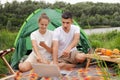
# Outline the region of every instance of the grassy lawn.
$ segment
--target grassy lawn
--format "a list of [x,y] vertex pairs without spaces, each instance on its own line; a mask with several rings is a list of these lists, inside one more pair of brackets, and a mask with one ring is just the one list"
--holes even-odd
[[[0,41],[1,45],[0,46],[0,50],[3,50],[14,47],[14,44],[13,46],[16,36],[17,36],[17,32],[11,32],[7,30],[0,30]],[[4,74],[8,73],[8,70],[2,59],[0,59],[0,74]],[[11,53],[5,56],[8,62],[10,63],[11,59],[11,57],[13,53]]]

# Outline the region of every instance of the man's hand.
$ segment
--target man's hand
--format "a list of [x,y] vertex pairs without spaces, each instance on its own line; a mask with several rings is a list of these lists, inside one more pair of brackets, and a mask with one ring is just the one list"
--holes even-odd
[[65,57],[69,57],[70,51],[70,49],[66,49],[64,50],[62,55]]
[[53,62],[55,61],[51,62],[54,64],[58,64],[58,62]]

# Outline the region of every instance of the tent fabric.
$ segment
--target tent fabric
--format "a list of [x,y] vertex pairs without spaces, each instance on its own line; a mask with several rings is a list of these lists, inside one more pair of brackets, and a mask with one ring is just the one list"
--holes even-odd
[[[49,31],[50,30],[53,30],[61,25],[61,19],[62,11],[58,9],[39,9],[35,11],[24,21],[24,22],[18,34],[14,44],[16,50],[15,51],[15,52],[12,57],[11,66],[15,69],[19,68],[18,67],[18,64],[21,58],[25,55],[26,55],[26,54],[28,50],[32,50],[32,46],[30,38],[31,31],[32,32],[38,29],[38,20],[39,16],[43,13],[46,13],[49,18],[50,18],[50,22],[48,26]],[[80,50],[84,52],[87,53],[89,48],[91,48],[90,44],[86,35],[82,29],[80,29],[80,42],[77,47],[79,51]],[[77,22],[74,21],[74,24],[77,25],[78,25]]]

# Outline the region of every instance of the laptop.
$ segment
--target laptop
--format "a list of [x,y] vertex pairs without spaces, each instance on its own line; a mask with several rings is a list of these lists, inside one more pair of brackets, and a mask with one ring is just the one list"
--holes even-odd
[[48,64],[36,63],[37,64],[32,64],[33,69],[35,73],[37,73],[39,77],[60,77],[61,73],[60,75],[60,71],[57,65],[53,64]]

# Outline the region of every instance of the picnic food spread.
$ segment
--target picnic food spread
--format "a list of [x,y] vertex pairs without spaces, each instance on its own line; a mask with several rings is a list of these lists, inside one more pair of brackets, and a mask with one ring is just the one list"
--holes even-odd
[[93,54],[86,54],[86,57],[91,59],[95,59],[104,61],[117,63],[120,69],[120,50],[118,49],[112,49],[114,50],[103,48],[96,48]]
[[111,50],[111,49],[100,48],[96,48],[95,51],[96,54],[107,56],[111,58],[120,58],[120,50],[119,49],[115,49]]

